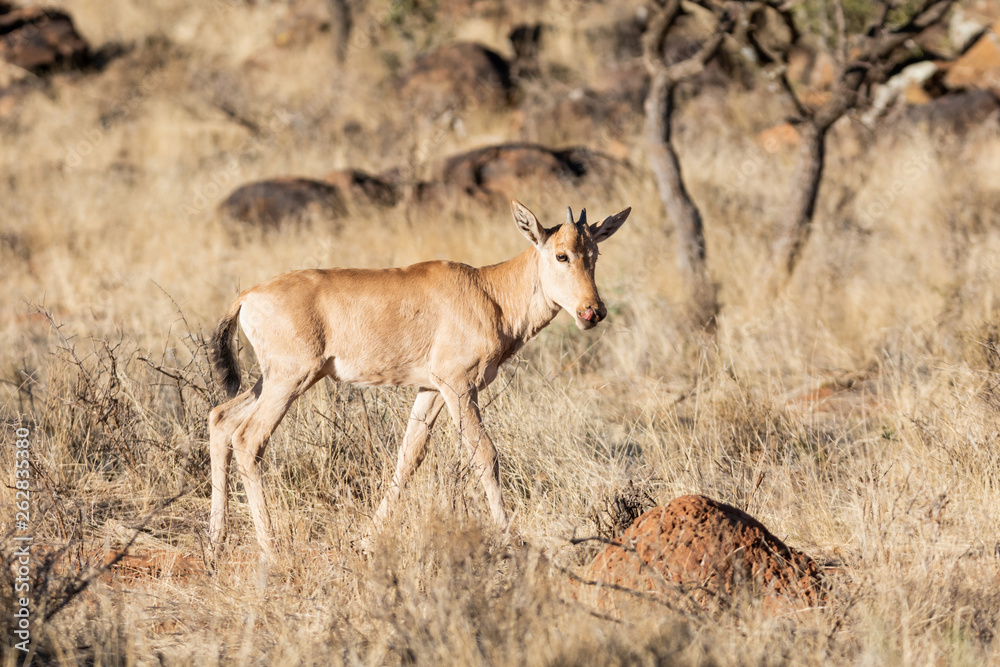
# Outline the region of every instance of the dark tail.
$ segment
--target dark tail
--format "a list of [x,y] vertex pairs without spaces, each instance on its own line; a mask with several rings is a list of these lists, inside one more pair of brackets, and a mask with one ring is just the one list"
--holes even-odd
[[242,306],[243,298],[239,298],[234,301],[229,310],[218,324],[211,339],[210,354],[213,367],[218,375],[220,384],[231,398],[236,396],[240,390],[241,378],[234,343],[239,313]]

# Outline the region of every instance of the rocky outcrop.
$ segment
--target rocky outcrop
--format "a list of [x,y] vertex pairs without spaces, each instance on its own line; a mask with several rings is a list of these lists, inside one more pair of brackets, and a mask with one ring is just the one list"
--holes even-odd
[[[582,147],[555,149],[528,143],[512,143],[485,147],[456,155],[445,160],[434,170],[429,180],[412,184],[413,203],[432,205],[454,202],[458,199],[492,205],[505,198],[518,196],[528,187],[535,189],[562,185],[577,186],[588,178],[609,176],[619,163],[612,158]],[[395,169],[376,175],[353,169],[343,169],[328,173],[320,180],[304,178],[276,178],[247,184],[238,188],[219,205],[219,212],[224,218],[265,227],[280,227],[283,223],[319,216],[329,219],[339,218],[360,207],[392,208],[403,201],[404,182]]]

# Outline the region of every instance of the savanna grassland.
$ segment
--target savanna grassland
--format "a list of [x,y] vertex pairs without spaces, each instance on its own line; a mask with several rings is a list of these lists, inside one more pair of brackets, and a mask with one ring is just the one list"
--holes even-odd
[[[99,70],[24,81],[0,102],[0,413],[3,424],[0,555],[13,559],[15,430],[31,431],[34,664],[290,665],[295,664],[987,664],[1000,660],[1000,347],[1000,123],[996,112],[977,123],[930,122],[898,108],[872,129],[850,119],[834,129],[813,233],[797,272],[780,291],[768,289],[773,234],[794,168],[794,147],[755,142],[758,133],[781,122],[788,104],[765,83],[693,85],[680,97],[674,137],[689,186],[705,217],[709,268],[723,304],[714,337],[686,323],[675,261],[675,238],[646,164],[639,109],[610,125],[552,122],[542,103],[608,85],[627,58],[601,28],[632,9],[594,3],[489,4],[486,15],[447,13],[449,3],[358,3],[354,33],[339,63],[324,2],[61,1],[91,45],[123,44],[123,52]],[[344,217],[263,230],[219,220],[214,208],[237,184],[284,174],[315,177],[346,167],[423,178],[441,158],[460,150],[511,140],[584,146],[613,156],[619,166],[603,177],[555,187],[526,180],[516,196],[551,226],[563,220],[566,204],[602,217],[631,205],[632,217],[601,250],[597,282],[611,315],[596,330],[582,333],[562,314],[505,369],[485,397],[484,420],[499,450],[507,503],[525,548],[513,549],[491,525],[480,487],[472,484],[452,424],[440,419],[426,460],[369,557],[357,548],[389,478],[415,389],[355,389],[322,382],[294,405],[267,448],[265,480],[284,550],[274,565],[261,566],[242,487],[234,471],[228,552],[213,570],[204,563],[210,494],[206,413],[221,399],[207,357],[206,337],[238,290],[288,269],[333,266],[390,266],[443,257],[479,266],[504,260],[526,247],[505,205],[454,196],[437,205],[351,206]],[[594,518],[630,481],[662,505],[680,494],[702,493],[750,512],[780,537],[828,566],[830,596],[822,607],[775,617],[749,597],[725,611],[703,614],[639,597],[609,606],[571,577],[596,553]],[[474,39],[510,56],[509,26],[535,20],[552,27],[539,55],[543,77],[521,83],[521,106],[500,110],[477,104],[429,117],[400,103],[394,81],[422,50],[449,40]],[[2,665],[22,664],[5,612]],[[124,545],[147,565],[103,567]],[[11,569],[4,567],[0,607],[13,609]],[[253,377],[253,355],[244,349],[240,365]]]

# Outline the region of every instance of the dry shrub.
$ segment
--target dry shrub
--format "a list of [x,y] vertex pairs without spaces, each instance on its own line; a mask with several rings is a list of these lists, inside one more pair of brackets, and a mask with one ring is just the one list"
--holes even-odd
[[596,535],[604,540],[616,540],[641,514],[657,505],[647,491],[639,488],[630,480],[624,487],[619,490],[606,495],[597,504],[591,513],[590,518],[596,530]]

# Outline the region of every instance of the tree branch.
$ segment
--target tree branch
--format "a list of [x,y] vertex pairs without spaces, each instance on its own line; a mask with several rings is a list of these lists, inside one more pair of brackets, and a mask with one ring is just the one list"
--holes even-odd
[[642,37],[644,59],[647,69],[652,75],[657,67],[663,66],[663,50],[666,36],[671,26],[678,15],[681,7],[680,0],[669,0],[667,4],[658,12],[654,16]]
[[842,68],[846,65],[848,55],[847,44],[846,23],[843,2],[843,0],[834,0],[835,16],[837,32],[837,50],[836,57],[839,67]]

